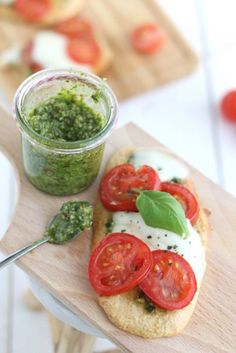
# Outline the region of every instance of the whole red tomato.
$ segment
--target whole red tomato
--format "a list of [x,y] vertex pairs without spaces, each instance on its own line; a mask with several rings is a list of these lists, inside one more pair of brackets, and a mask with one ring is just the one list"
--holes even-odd
[[231,90],[233,91],[228,92],[223,98],[221,102],[221,110],[223,115],[226,120],[232,122],[236,122],[236,90]]

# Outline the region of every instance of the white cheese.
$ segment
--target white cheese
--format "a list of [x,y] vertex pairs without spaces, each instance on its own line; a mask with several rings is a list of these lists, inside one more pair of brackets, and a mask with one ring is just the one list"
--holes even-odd
[[77,62],[70,58],[67,52],[67,38],[60,34],[49,31],[41,31],[36,34],[34,38],[33,44],[32,55],[32,61],[34,61],[41,65],[44,68],[63,68],[63,67],[79,69],[90,71],[90,66],[77,63]]
[[173,233],[173,232],[158,228],[153,228],[146,225],[141,215],[137,212],[115,212],[113,215],[114,226],[113,227],[112,232],[125,232],[135,236],[147,243],[151,250],[169,250],[175,252],[184,257],[191,266],[195,274],[197,281],[200,282],[203,276],[205,268],[205,254],[200,236],[188,221],[188,226],[190,233],[186,239],[181,238],[178,234]]
[[174,178],[184,179],[188,176],[188,171],[186,167],[181,163],[177,160],[170,156],[166,154],[153,149],[140,149],[135,151],[129,161],[132,164],[137,168],[143,165],[148,165],[155,169],[158,173],[161,181],[169,181]]

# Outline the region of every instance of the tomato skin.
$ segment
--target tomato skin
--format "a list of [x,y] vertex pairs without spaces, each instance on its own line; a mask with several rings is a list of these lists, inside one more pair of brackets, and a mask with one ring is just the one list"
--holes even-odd
[[192,300],[197,290],[197,284],[195,275],[190,265],[182,256],[170,251],[160,250],[152,251],[153,259],[153,266],[146,277],[139,285],[143,291],[154,304],[163,309],[172,311],[181,309],[188,305]]
[[147,244],[135,236],[125,233],[112,233],[103,239],[93,251],[90,258],[88,269],[88,273],[91,285],[99,295],[110,296],[124,293],[138,285],[146,276],[152,266],[152,253]]
[[148,23],[137,27],[133,32],[131,36],[131,43],[134,49],[140,53],[143,54],[152,54],[156,52],[161,49],[166,41],[166,36],[164,32],[161,27],[157,24],[153,23]]
[[161,185],[161,191],[167,192],[171,194],[173,196],[177,198],[177,199],[182,205],[185,211],[186,219],[187,217],[190,221],[193,226],[196,222],[198,218],[199,212],[199,204],[196,198],[192,192],[188,189],[182,185],[173,183],[166,182],[162,182]]
[[30,41],[23,49],[21,53],[21,57],[24,64],[28,66],[33,73],[35,73],[43,69],[43,67],[39,64],[36,62],[32,61],[32,57],[33,41]]
[[69,39],[67,46],[67,51],[69,56],[75,61],[82,64],[92,65],[96,65],[99,59],[101,54],[99,46],[93,38],[85,37],[76,37],[78,38],[73,38]]
[[225,119],[230,122],[236,122],[236,90],[231,90],[233,91],[228,92],[223,98],[221,102],[221,107],[220,105],[221,111]]
[[152,168],[148,166],[143,166],[136,170],[133,165],[127,163],[127,164],[118,165],[110,170],[103,178],[100,184],[99,191],[100,198],[103,205],[107,210],[112,211],[137,211],[136,204],[137,193],[133,192],[132,193],[133,189],[148,190],[160,190],[160,180],[158,175],[156,171]]
[[17,13],[25,19],[31,22],[36,22],[42,20],[48,14],[51,9],[51,1],[49,0],[15,0],[14,4],[14,8]]
[[64,35],[70,38],[83,37],[90,37],[90,39],[93,35],[93,29],[91,24],[87,21],[81,18],[75,17],[64,21],[60,23],[55,26],[55,31]]

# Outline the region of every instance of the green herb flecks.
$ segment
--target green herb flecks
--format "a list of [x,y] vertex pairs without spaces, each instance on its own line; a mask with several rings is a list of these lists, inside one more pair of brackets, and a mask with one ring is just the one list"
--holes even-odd
[[184,211],[182,207],[178,201],[172,196],[169,193],[157,191],[151,190],[153,191],[144,191],[139,194],[136,201],[136,205],[145,223],[150,227],[166,229],[180,235],[185,239],[189,234],[189,230],[187,226],[187,222]]
[[111,233],[113,229],[114,225],[114,221],[111,219],[107,221],[105,225],[106,229],[106,234]]
[[145,310],[149,313],[153,313],[156,309],[155,303],[154,305],[153,302],[146,296],[144,292],[140,291],[139,292],[137,296],[137,299],[136,299],[138,303],[143,305]]
[[50,243],[59,244],[63,243],[73,238],[74,236],[83,231],[91,228],[93,217],[93,211],[92,207],[89,202],[83,201],[70,201],[63,204],[61,208],[59,213],[54,217],[44,235]]
[[170,182],[178,184],[182,184],[183,182],[184,181],[180,178],[175,177],[171,179]]

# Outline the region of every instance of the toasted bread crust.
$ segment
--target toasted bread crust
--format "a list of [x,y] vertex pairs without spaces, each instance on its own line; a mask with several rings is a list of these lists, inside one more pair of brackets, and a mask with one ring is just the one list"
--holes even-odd
[[[44,26],[51,25],[56,23],[67,19],[71,17],[73,17],[81,11],[85,3],[85,0],[67,0],[65,1],[60,1],[54,2],[52,9],[48,15],[40,21],[36,23],[34,23],[28,22],[36,26]],[[23,18],[16,13],[12,7],[4,5],[0,5],[0,15],[8,20],[14,21],[25,22]]]
[[[185,327],[189,320],[196,304],[200,288],[199,286],[193,301],[186,307],[180,310],[174,311],[166,311],[158,309],[153,313],[149,313],[145,310],[143,305],[139,305],[135,299],[137,296],[137,287],[127,293],[110,297],[100,296],[98,298],[99,304],[104,310],[109,319],[119,328],[130,333],[146,338],[153,338],[176,335],[178,333]],[[98,198],[95,208],[94,215],[94,230],[92,244],[93,248],[101,240],[105,237],[106,231],[106,224],[112,215],[108,212],[104,208]],[[202,238],[204,248],[206,247],[210,229],[207,218],[203,209],[200,208],[199,216],[195,227],[200,234]],[[134,149],[132,147],[127,149],[121,150],[112,156],[107,166],[106,171],[119,164],[126,163],[130,155]],[[188,180],[184,184],[193,191],[192,181]]]

